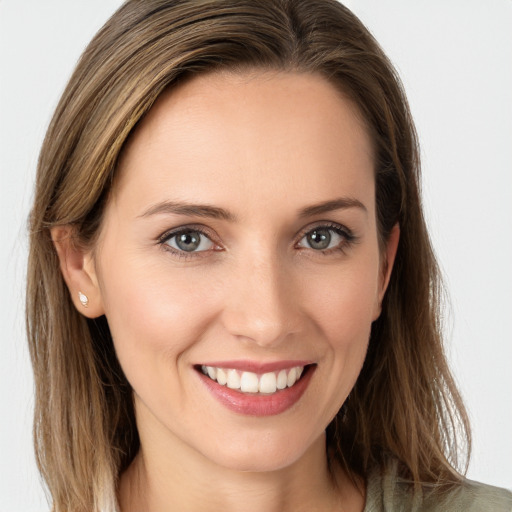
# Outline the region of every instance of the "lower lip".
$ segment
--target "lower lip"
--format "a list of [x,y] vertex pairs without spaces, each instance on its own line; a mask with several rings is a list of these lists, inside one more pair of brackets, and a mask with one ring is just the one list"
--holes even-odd
[[236,413],[252,416],[267,416],[276,415],[282,413],[290,408],[299,401],[308,386],[316,366],[310,366],[299,381],[291,387],[280,390],[273,394],[268,395],[243,393],[238,390],[234,390],[220,384],[201,373],[197,372],[202,381],[213,396],[222,404],[230,410]]

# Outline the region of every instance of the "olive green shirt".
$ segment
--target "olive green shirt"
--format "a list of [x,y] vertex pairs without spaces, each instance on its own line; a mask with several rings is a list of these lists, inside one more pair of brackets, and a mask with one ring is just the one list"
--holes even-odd
[[422,492],[413,493],[411,484],[396,476],[392,470],[382,475],[375,473],[368,478],[365,512],[512,512],[512,492],[507,490],[479,483],[466,479],[461,485],[450,491],[442,494],[435,494],[426,487]]

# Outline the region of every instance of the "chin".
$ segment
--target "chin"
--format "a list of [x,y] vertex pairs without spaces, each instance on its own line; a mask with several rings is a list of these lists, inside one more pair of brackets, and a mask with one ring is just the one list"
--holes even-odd
[[[293,465],[305,455],[314,443],[308,442],[299,436],[295,439],[290,435],[273,436],[271,432],[256,434],[253,440],[249,439],[239,440],[235,443],[231,442],[228,447],[219,442],[214,453],[211,449],[202,454],[220,466],[234,471],[245,472],[270,472],[277,471]],[[322,436],[322,450],[325,445]]]

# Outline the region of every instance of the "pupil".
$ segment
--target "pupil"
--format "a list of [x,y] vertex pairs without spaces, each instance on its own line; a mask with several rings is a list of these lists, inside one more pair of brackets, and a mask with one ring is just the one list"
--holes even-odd
[[331,235],[328,229],[319,229],[314,231],[308,235],[308,242],[311,247],[315,249],[320,249],[318,250],[326,249],[329,245],[331,241]]
[[177,245],[181,250],[189,252],[194,251],[199,246],[200,242],[200,233],[190,231],[190,232],[183,233],[177,236],[177,240],[176,241]]

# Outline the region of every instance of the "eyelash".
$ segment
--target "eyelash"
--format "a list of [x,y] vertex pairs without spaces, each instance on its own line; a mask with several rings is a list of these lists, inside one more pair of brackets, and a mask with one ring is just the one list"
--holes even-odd
[[[298,236],[299,242],[309,234],[317,230],[324,229],[335,233],[343,238],[339,245],[328,249],[316,250],[310,247],[301,247],[301,250],[308,249],[314,252],[327,256],[336,253],[344,253],[358,241],[358,237],[349,229],[339,224],[327,222],[310,227],[301,231]],[[219,247],[214,240],[211,234],[201,226],[190,225],[167,231],[158,238],[158,243],[164,249],[180,259],[187,260],[203,256],[210,251],[219,251],[223,249],[214,249],[187,252],[170,247],[167,242],[173,238],[183,234],[191,232],[198,233],[202,236],[206,237],[214,246]]]

